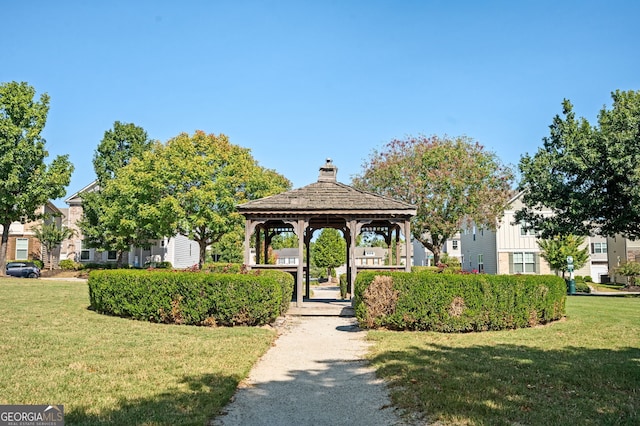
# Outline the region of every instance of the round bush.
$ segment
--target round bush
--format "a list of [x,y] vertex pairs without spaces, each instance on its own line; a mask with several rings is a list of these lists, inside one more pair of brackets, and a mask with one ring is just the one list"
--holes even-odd
[[384,327],[401,330],[424,330],[446,332],[464,332],[508,329],[534,326],[562,318],[565,314],[566,284],[562,278],[554,276],[514,275],[460,274],[435,274],[427,271],[419,273],[393,272],[360,272],[356,278],[354,305],[357,318],[362,327]]

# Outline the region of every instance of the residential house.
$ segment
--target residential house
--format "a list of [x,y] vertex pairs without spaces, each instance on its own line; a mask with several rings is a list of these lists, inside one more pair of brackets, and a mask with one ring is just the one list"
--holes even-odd
[[[533,230],[527,230],[524,223],[515,223],[515,213],[523,207],[522,198],[522,193],[518,193],[510,201],[495,231],[478,227],[472,224],[464,229],[461,235],[460,241],[462,252],[462,269],[466,271],[495,274],[550,274],[554,273],[547,262],[540,255],[541,251],[538,246],[539,236]],[[608,271],[606,255],[606,239],[602,237],[587,237],[586,243],[590,249],[590,259],[584,267],[575,271],[575,275],[590,276],[597,282],[606,278]],[[537,211],[544,216],[550,216],[554,213],[550,209],[542,208]]]
[[[171,237],[155,240],[149,248],[133,247],[125,253],[123,259],[125,263],[135,267],[142,267],[147,263],[170,262],[174,268],[178,269],[191,267],[199,262],[199,246],[197,242],[193,241],[182,235],[176,235]],[[97,180],[68,197],[65,201],[68,205],[67,226],[75,231],[76,235],[63,243],[63,248],[66,258],[82,263],[113,263],[117,261],[117,253],[113,251],[105,251],[87,247],[83,242],[83,235],[77,223],[83,218],[82,199],[81,194],[98,190]]]
[[622,284],[626,284],[628,279],[624,276],[615,273],[615,269],[626,262],[633,261],[640,262],[640,240],[635,241],[619,236],[607,238],[608,260],[610,267],[609,276],[610,282]]
[[[413,253],[413,265],[418,266],[433,266],[433,253],[427,249],[417,240],[413,239],[412,243]],[[456,258],[461,261],[462,257],[460,238],[460,233],[458,233],[446,241],[442,248],[441,255],[445,253],[450,257]]]
[[[13,222],[9,228],[9,238],[7,248],[7,260],[42,260],[47,268],[48,266],[48,256],[44,247],[42,247],[39,240],[35,238],[34,230],[44,222],[49,223],[54,222],[59,228],[62,223],[62,212],[50,202],[48,202],[37,209],[36,213],[42,215],[43,219],[39,219],[31,222],[19,221]],[[52,256],[52,263],[55,268],[60,258],[60,248],[56,248]],[[2,225],[0,225],[0,234],[3,230]]]

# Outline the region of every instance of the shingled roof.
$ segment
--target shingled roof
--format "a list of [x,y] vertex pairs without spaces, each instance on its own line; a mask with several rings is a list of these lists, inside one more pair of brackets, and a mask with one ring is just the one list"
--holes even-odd
[[275,213],[294,214],[307,213],[311,214],[318,213],[382,213],[396,215],[408,215],[412,216],[416,214],[416,208],[412,205],[372,193],[356,189],[337,181],[337,168],[328,158],[326,164],[320,168],[320,173],[318,181],[307,186],[271,196],[248,202],[238,206],[239,212],[243,214],[260,213]]

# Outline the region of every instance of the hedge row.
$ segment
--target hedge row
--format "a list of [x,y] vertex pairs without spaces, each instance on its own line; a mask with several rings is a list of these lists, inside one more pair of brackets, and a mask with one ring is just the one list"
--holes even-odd
[[563,279],[557,276],[511,275],[494,275],[476,274],[472,275],[436,274],[429,272],[414,273],[398,272],[360,272],[356,279],[354,301],[356,316],[361,326],[372,328],[379,327],[401,330],[424,330],[444,332],[464,332],[509,329],[534,326],[562,318],[565,314],[566,285]]
[[156,322],[196,325],[263,325],[271,322],[288,309],[293,289],[293,279],[290,274],[278,271],[266,271],[260,274],[218,274],[183,272],[125,270],[103,270],[90,272],[88,283],[91,307],[98,312],[141,320]]

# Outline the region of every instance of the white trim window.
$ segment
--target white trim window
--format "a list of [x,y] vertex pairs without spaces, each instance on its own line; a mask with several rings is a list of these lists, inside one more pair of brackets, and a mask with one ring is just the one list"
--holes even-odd
[[86,246],[86,244],[84,240],[81,243],[80,260],[83,261],[87,261],[91,260],[90,257],[90,251]]
[[117,251],[113,250],[107,252],[107,260],[110,261],[116,261],[117,259]]
[[536,273],[536,253],[532,252],[514,252],[512,259],[512,265],[513,273]]
[[16,238],[16,245],[15,260],[27,260],[28,258],[29,244],[29,239],[27,238]]
[[601,242],[599,243],[592,243],[591,246],[591,253],[594,254],[603,254],[607,253],[607,243],[605,242]]
[[478,254],[478,272],[483,273],[484,271],[484,267],[483,254]]

